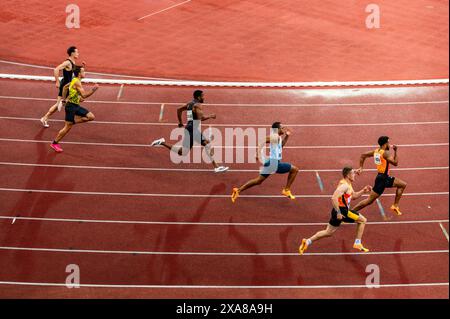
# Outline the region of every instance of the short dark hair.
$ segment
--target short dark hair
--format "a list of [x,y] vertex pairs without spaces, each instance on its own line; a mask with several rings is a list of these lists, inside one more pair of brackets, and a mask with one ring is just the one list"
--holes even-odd
[[272,128],[275,128],[280,129],[281,127],[281,122],[275,122],[272,124]]
[[195,90],[193,94],[194,99],[198,99],[203,93],[203,91],[201,90]]
[[345,179],[348,175],[353,169],[352,167],[348,166],[347,166],[343,168],[342,173],[342,174]]
[[67,53],[70,57],[71,55],[71,54],[75,52],[75,50],[76,50],[78,49],[74,46],[72,46],[67,49]]
[[81,71],[81,69],[83,69],[82,67],[76,66],[75,66],[73,70],[73,73],[75,77],[78,77]]
[[381,136],[380,138],[379,136],[378,143],[380,147],[381,147],[388,142],[389,138],[388,136]]

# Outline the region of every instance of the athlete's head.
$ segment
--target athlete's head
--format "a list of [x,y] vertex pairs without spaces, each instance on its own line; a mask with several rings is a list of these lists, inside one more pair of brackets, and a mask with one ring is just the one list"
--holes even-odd
[[85,69],[82,67],[75,67],[73,71],[74,76],[80,78],[84,78],[85,76]]
[[283,135],[284,134],[283,125],[282,127],[281,122],[274,122],[272,125],[272,132],[275,132],[275,130],[279,130],[276,132],[280,135]]
[[195,90],[193,94],[194,99],[201,103],[205,102],[204,101],[203,91],[199,90]]
[[73,58],[77,59],[79,55],[78,50],[75,46],[72,46],[68,48],[67,51],[68,56]]
[[378,138],[378,143],[381,149],[382,148],[384,147],[387,150],[389,150],[390,146],[389,141],[389,137],[387,136],[382,136]]
[[348,179],[352,182],[354,181],[355,177],[355,172],[353,168],[349,166],[347,166],[343,168],[342,173],[343,177]]

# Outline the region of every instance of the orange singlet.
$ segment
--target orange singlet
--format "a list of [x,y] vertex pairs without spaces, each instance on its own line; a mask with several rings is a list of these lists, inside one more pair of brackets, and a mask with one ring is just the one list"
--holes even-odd
[[379,174],[384,174],[388,175],[389,165],[389,164],[385,158],[383,156],[385,150],[380,149],[376,149],[374,153],[374,161],[377,168]]
[[353,189],[351,183],[349,183],[344,179],[342,179],[339,183],[338,187],[342,184],[344,183],[348,185],[349,188],[348,189],[346,193],[345,193],[338,199],[339,203],[339,207],[344,207],[349,208],[350,203],[352,194],[353,194]]

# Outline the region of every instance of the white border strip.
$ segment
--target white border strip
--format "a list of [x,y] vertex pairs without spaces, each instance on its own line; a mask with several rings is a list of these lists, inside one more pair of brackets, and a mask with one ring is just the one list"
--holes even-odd
[[[53,252],[68,253],[83,253],[106,254],[123,254],[146,255],[172,255],[195,256],[296,256],[300,258],[302,257],[297,253],[277,253],[263,252],[259,253],[245,252],[240,253],[238,252],[174,252],[148,251],[134,251],[112,250],[75,249],[40,248],[24,247],[16,247],[0,246],[0,250],[25,251]],[[347,252],[325,253],[306,253],[302,256],[350,256],[359,255],[363,256],[370,255],[399,255],[422,254],[448,254],[450,250],[422,250],[420,251],[401,251],[379,252]]]
[[[66,194],[81,195],[115,196],[126,196],[149,197],[168,197],[191,198],[219,198],[230,199],[230,195],[196,194],[186,194],[142,193],[132,193],[110,192],[95,192],[73,191],[54,190],[42,189],[28,189],[6,188],[0,188],[0,191],[11,192],[46,193]],[[403,193],[403,196],[427,196],[449,195],[449,192],[429,192],[425,193]],[[248,198],[281,198],[285,199],[286,197],[282,195],[242,195],[239,197]],[[297,198],[325,198],[329,199],[331,195],[296,195]],[[390,193],[388,194],[383,194],[383,196],[395,196],[395,193]],[[364,197],[368,197],[370,195],[363,195]]]
[[192,0],[187,0],[185,1],[171,6],[164,9],[160,10],[156,12],[151,13],[136,20],[139,21],[144,19],[158,14],[169,10],[176,7],[180,6],[187,3],[191,1]]
[[[302,146],[286,146],[282,148],[287,149],[342,149],[365,148],[374,148],[378,145],[314,145],[304,145]],[[63,141],[61,144],[83,145],[100,146],[128,147],[146,147],[150,148],[149,144],[138,144],[116,143],[105,143],[85,142]],[[34,140],[22,139],[0,138],[0,141],[9,142],[37,143],[51,143],[51,140]],[[449,143],[430,143],[428,144],[399,144],[396,146],[403,147],[432,147],[449,146]],[[259,146],[222,146],[214,145],[214,148],[231,149],[255,149]],[[194,147],[201,147],[200,145],[194,145]]]
[[[155,225],[182,225],[205,226],[255,226],[259,227],[261,226],[280,227],[303,226],[323,226],[329,223],[257,223],[234,222],[236,223],[228,222],[178,222],[156,221],[144,221],[122,220],[106,220],[84,219],[54,218],[27,217],[23,217],[18,216],[0,216],[0,219],[7,220],[31,221],[44,222],[55,222],[78,223],[93,223],[116,224],[132,224]],[[400,225],[423,224],[448,223],[450,220],[414,220],[412,221],[397,221],[375,222],[368,222],[369,225]],[[356,224],[344,224],[351,226]]]
[[[364,126],[362,127],[371,126],[405,126],[428,125],[432,125],[449,124],[449,121],[427,121],[423,122],[394,122],[372,123],[344,123],[322,124],[283,124],[288,127],[353,127]],[[161,122],[163,118],[164,108],[164,104],[162,104],[159,119],[160,122],[141,122],[95,121],[88,123],[91,125],[93,124],[122,125],[167,126],[176,127],[178,123]],[[235,127],[263,127],[270,128],[270,125],[264,124],[241,124],[232,123],[228,124],[214,124],[209,127],[224,127],[228,128]],[[32,121],[39,121],[41,118],[18,117],[4,116],[0,116],[0,120],[9,120]],[[54,119],[50,119],[49,122],[65,122],[64,120]]]
[[[164,289],[337,289],[364,288],[369,289],[372,287],[365,285],[331,285],[287,286],[239,286],[207,285],[125,285],[103,284],[80,284],[79,287],[86,288],[119,288]],[[0,281],[0,285],[34,286],[47,287],[63,287],[67,290],[67,284],[59,283],[24,282]],[[445,283],[427,283],[393,284],[381,284],[376,286],[380,288],[393,288],[420,287],[443,286],[449,286],[449,282]]]
[[[81,169],[115,170],[145,171],[153,171],[176,172],[212,172],[211,169],[168,168],[144,167],[117,167],[99,166],[77,165],[46,164],[38,163],[28,163],[6,162],[0,162],[0,165],[11,166],[43,167],[58,168]],[[389,171],[412,171],[435,170],[447,170],[450,168],[447,166],[443,167],[428,167],[406,168],[398,168],[392,169]],[[334,172],[341,172],[343,169],[301,169],[300,172],[304,173],[306,172],[311,173],[319,172],[323,173]],[[231,169],[227,172],[233,172],[237,173],[246,172],[258,172],[261,170],[255,169]],[[367,171],[374,172],[378,169],[365,169],[366,173]]]
[[[147,80],[133,80],[111,79],[93,79],[87,78],[83,80],[86,83],[113,84],[141,85],[164,86],[168,86],[223,87],[344,87],[367,86],[399,86],[420,85],[449,84],[449,79],[435,79],[413,80],[378,81],[328,82],[218,82],[196,81],[169,81]],[[10,74],[0,73],[0,79],[26,80],[43,81],[54,81],[54,77],[48,76]]]
[[[319,103],[287,104],[261,104],[239,103],[204,103],[204,105],[209,106],[248,107],[327,107],[332,106],[336,107],[353,106],[359,107],[364,106],[370,107],[375,106],[381,107],[382,106],[405,106],[418,105],[441,104],[448,104],[450,100],[438,100],[434,101],[420,101],[398,102],[379,102],[357,103]],[[169,106],[175,106],[179,107],[187,103],[183,102],[157,102],[135,101],[99,100],[87,100],[83,103],[104,104],[116,104],[143,105],[160,107],[161,103]],[[39,101],[46,101],[55,102],[54,98],[24,97],[10,96],[0,96],[0,99],[7,99]]]
[[446,230],[444,226],[443,226],[441,222],[439,224],[441,229],[444,234],[445,238],[446,236],[447,241],[449,241],[449,235]]

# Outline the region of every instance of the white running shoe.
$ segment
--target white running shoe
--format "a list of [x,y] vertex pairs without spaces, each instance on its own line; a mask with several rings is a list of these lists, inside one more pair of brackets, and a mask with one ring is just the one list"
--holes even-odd
[[45,118],[43,116],[40,120],[42,124],[45,128],[48,128],[49,126],[48,121],[43,119]]
[[150,146],[157,146],[163,144],[161,143],[165,143],[165,139],[163,138],[156,140],[151,143]]
[[225,172],[230,168],[228,167],[220,166],[214,169],[215,174],[216,173],[220,173]]

